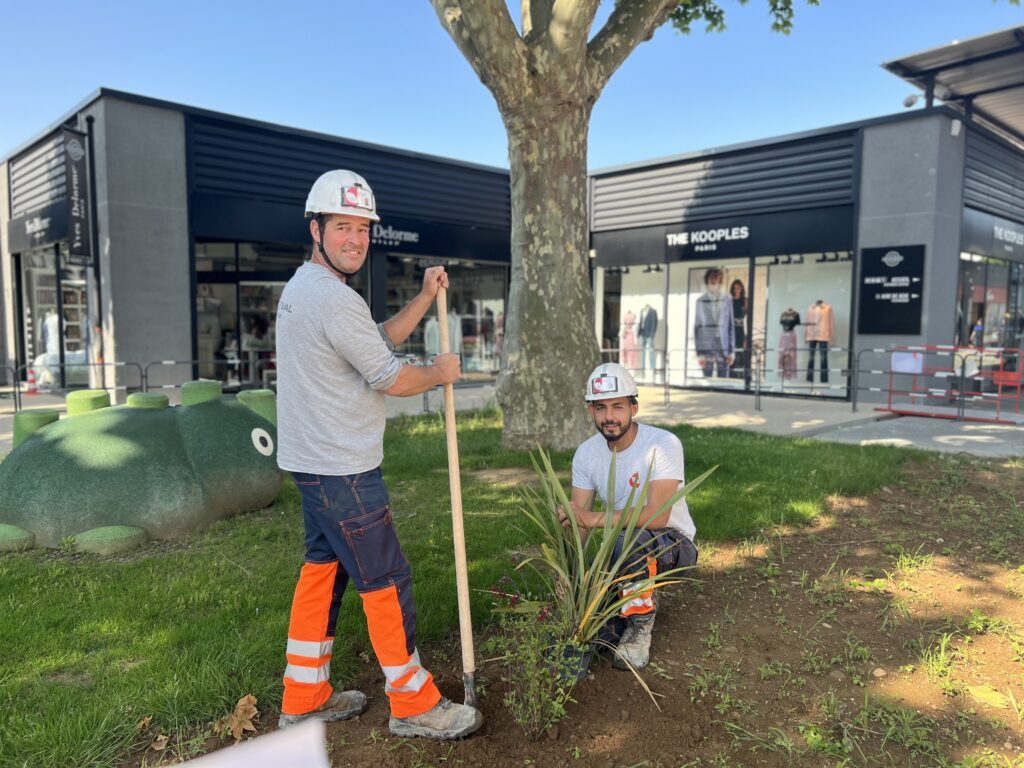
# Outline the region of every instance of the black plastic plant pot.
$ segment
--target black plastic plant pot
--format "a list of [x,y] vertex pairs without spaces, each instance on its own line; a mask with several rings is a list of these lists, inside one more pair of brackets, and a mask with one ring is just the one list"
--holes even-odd
[[[564,682],[579,682],[586,679],[594,653],[593,645],[579,647],[571,643],[567,643],[561,646],[562,652],[562,660],[559,666],[559,679]],[[557,646],[551,650],[556,650]]]

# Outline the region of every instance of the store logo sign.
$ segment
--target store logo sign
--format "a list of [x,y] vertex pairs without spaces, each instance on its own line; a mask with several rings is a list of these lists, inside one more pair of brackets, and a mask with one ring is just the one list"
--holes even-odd
[[1024,231],[1017,231],[1006,227],[995,225],[993,228],[993,235],[995,240],[1005,243],[1006,250],[1013,251],[1012,245],[1017,245],[1024,246]]
[[904,257],[899,252],[894,250],[890,250],[881,259],[882,263],[891,268],[895,268],[904,261]]
[[666,244],[671,247],[683,247],[692,246],[694,250],[700,252],[717,250],[718,243],[723,242],[748,240],[750,236],[750,230],[748,226],[737,226],[729,228],[725,227],[719,228],[697,230],[666,234]]
[[72,139],[66,143],[66,150],[73,161],[78,162],[84,157],[85,151],[81,143],[78,139]]
[[416,244],[420,242],[420,232],[396,229],[390,226],[383,226],[379,224],[375,224],[372,231],[372,242],[377,245],[397,246],[406,243]]
[[50,227],[51,219],[48,217],[44,218],[38,216],[32,219],[26,220],[25,224],[26,234],[33,239],[42,239]]

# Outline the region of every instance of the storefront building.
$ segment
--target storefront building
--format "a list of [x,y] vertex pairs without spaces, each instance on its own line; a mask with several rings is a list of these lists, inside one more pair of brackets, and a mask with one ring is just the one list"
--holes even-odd
[[[941,88],[944,104],[872,120],[738,146],[597,171],[590,178],[591,254],[594,267],[596,331],[607,356],[621,361],[650,383],[850,398],[854,363],[875,369],[883,366],[859,351],[897,346],[952,345],[1016,348],[1024,347],[1024,42],[1024,31],[1010,30],[887,64],[927,91],[930,103]],[[857,387],[885,386],[884,378],[865,373]]]
[[[509,172],[224,115],[102,89],[36,140],[0,163],[0,213],[4,294],[3,351],[6,364],[26,379],[29,367],[43,385],[137,387],[140,370],[115,363],[134,363],[146,370],[151,386],[177,383],[199,375],[242,386],[272,381],[276,305],[284,284],[310,253],[310,235],[302,212],[309,187],[322,172],[343,166],[359,171],[375,189],[382,221],[373,227],[370,257],[352,285],[366,297],[374,316],[384,320],[419,291],[424,269],[440,263],[450,272],[451,344],[462,352],[467,376],[490,376],[498,369],[509,271]],[[418,329],[399,351],[420,357],[439,351],[436,321]]]

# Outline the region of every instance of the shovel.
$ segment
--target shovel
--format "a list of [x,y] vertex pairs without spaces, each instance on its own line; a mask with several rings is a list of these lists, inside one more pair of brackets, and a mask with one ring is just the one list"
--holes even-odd
[[[455,416],[454,389],[452,384],[444,384],[444,403],[450,490],[452,506],[452,518],[461,645],[463,665],[464,703],[477,708],[474,677],[475,666],[467,567],[462,509],[461,484]],[[437,294],[437,309],[440,334],[441,353],[451,352],[447,310],[446,288],[440,287]]]

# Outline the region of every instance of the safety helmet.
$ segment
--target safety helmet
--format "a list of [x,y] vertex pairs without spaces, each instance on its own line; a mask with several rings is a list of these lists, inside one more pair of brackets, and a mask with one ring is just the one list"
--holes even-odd
[[622,397],[635,397],[639,394],[634,379],[627,369],[618,363],[602,363],[594,369],[588,378],[585,399],[589,402]]
[[305,215],[308,217],[320,214],[343,214],[365,218],[375,222],[380,220],[376,212],[375,198],[371,188],[363,177],[351,171],[339,169],[326,172],[315,181],[311,188],[306,202]]

